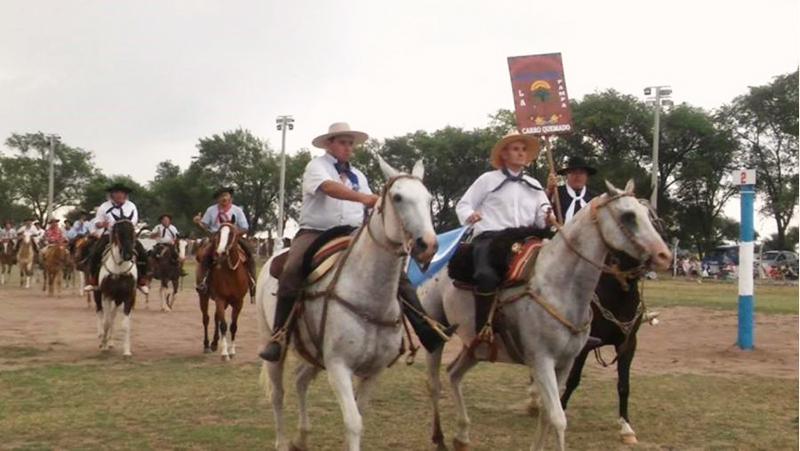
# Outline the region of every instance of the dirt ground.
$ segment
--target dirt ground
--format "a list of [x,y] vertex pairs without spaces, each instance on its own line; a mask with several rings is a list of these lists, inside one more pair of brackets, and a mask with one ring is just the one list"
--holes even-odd
[[[757,314],[755,333],[756,350],[742,351],[735,347],[737,321],[736,312],[689,307],[661,308],[660,324],[656,326],[644,325],[639,334],[639,346],[633,368],[635,374],[758,375],[790,379],[798,379],[798,315],[780,314]],[[100,361],[94,307],[89,308],[85,300],[72,293],[62,293],[61,297],[48,298],[39,288],[24,289],[7,285],[0,287],[0,347],[34,348],[28,357],[8,359],[0,352],[0,370],[53,363],[89,364]],[[162,313],[155,284],[149,305],[140,294],[132,318],[132,348],[134,361],[145,362],[176,356],[195,356],[202,353],[202,323],[196,293],[188,288],[180,291],[173,313]],[[238,357],[232,362],[254,362],[261,342],[258,332],[254,306],[247,301],[241,316],[237,345]],[[615,371],[588,364],[586,369],[601,376],[615,377]],[[119,330],[120,310],[115,325],[116,348],[111,358],[121,358]],[[448,345],[445,362],[454,358],[460,346],[457,341]],[[604,355],[608,361],[613,357],[613,349],[605,348]]]

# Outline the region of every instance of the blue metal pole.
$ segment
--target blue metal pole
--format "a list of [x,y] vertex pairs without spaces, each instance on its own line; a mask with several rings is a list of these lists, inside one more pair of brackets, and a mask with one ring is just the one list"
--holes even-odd
[[754,219],[753,207],[754,203],[754,185],[740,185],[741,209],[740,234],[739,269],[738,327],[738,334],[737,345],[744,350],[752,349],[754,345],[753,332],[753,312],[754,300],[753,293],[754,229],[753,225]]

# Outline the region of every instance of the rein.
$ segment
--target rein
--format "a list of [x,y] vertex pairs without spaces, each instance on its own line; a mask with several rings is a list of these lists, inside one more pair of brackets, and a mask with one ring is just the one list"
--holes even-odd
[[[112,240],[103,252],[102,258],[103,266],[112,276],[119,276],[129,274],[136,265],[136,257],[135,252],[132,253],[133,257],[131,260],[120,260],[118,261],[114,255],[112,246],[115,244],[119,246],[119,237],[112,231],[111,236]],[[111,258],[116,266],[120,266],[124,263],[129,263],[127,269],[119,273],[115,273],[112,269],[108,267],[106,255],[111,254]],[[132,221],[125,219],[120,219],[116,221],[114,225],[127,222],[132,224]]]
[[[228,268],[232,271],[236,271],[240,265],[244,262],[244,257],[240,251],[236,252],[237,256],[233,258],[236,261],[232,261],[232,253],[231,250],[236,246],[237,236],[237,232],[232,223],[223,223],[220,228],[220,231],[223,226],[227,226],[231,228],[232,235],[227,244],[224,251],[227,258],[226,260]],[[215,241],[217,240],[217,236],[215,236]]]

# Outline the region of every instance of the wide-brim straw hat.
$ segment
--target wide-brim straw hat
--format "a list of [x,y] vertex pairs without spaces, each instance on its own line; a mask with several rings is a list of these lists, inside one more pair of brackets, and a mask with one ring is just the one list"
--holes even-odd
[[368,140],[369,136],[365,133],[360,131],[352,130],[348,123],[342,122],[330,124],[328,132],[317,137],[312,140],[312,145],[315,147],[325,149],[329,139],[336,136],[345,135],[352,137],[355,145],[362,144]]
[[541,144],[539,138],[535,136],[523,134],[516,130],[512,130],[497,142],[492,149],[490,157],[490,162],[493,167],[497,169],[501,169],[505,166],[500,152],[509,144],[516,141],[523,141],[526,145],[527,158],[525,164],[526,165],[536,159],[540,152]]

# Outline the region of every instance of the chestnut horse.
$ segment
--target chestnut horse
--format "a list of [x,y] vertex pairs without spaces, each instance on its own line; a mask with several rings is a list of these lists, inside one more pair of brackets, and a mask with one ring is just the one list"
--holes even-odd
[[[221,357],[223,361],[229,360],[236,354],[235,345],[235,338],[238,326],[238,318],[243,306],[243,300],[248,291],[249,280],[245,263],[246,255],[237,242],[237,230],[235,225],[230,223],[223,223],[206,246],[214,246],[215,252],[215,260],[208,277],[208,291],[200,294],[200,306],[203,318],[204,332],[204,353],[216,351],[221,334],[222,344]],[[209,346],[208,330],[209,318],[208,312],[209,298],[213,299],[216,307],[215,314],[215,324],[213,340]],[[228,324],[225,318],[225,310],[229,305],[232,309],[230,328],[230,347],[227,340]],[[204,253],[202,247],[197,254],[198,264]]]
[[62,282],[61,279],[67,257],[67,252],[63,243],[52,243],[44,249],[42,254],[43,268],[43,292],[48,291],[49,296],[54,296],[54,284],[57,284],[59,296],[60,295]]

